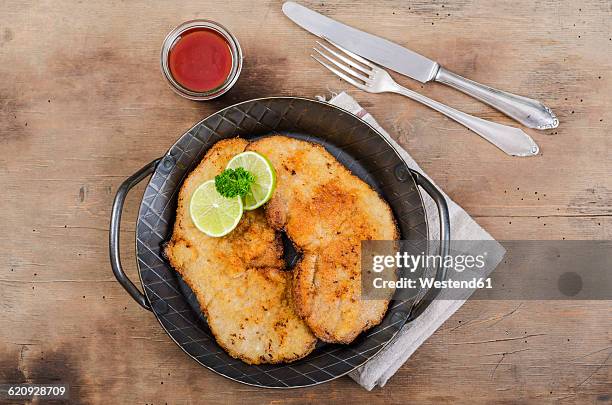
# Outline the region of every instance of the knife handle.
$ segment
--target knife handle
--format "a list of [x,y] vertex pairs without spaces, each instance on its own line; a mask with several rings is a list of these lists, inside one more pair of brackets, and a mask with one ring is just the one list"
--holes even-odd
[[559,121],[551,109],[536,100],[495,89],[468,79],[440,67],[434,81],[446,84],[487,104],[519,122],[527,127],[542,130],[555,128],[559,125]]

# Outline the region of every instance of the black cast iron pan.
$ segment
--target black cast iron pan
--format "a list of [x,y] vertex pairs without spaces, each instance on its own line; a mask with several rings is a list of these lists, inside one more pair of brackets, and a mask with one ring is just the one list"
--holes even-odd
[[[162,252],[164,245],[171,237],[178,193],[184,178],[199,162],[210,147],[223,138],[239,136],[252,139],[274,133],[297,137],[321,144],[351,171],[378,191],[392,207],[402,239],[427,246],[427,225],[425,212],[418,186],[422,187],[436,202],[440,218],[441,254],[448,252],[450,227],[448,210],[443,196],[427,179],[408,168],[397,152],[382,135],[364,121],[346,111],[327,103],[304,98],[276,97],[246,101],[226,108],[204,119],[179,138],[164,156],[148,164],[125,181],[119,188],[113,204],[110,231],[110,256],[113,272],[120,283],[143,308],[152,311],[170,337],[191,357],[204,366],[226,377],[249,385],[278,388],[304,387],[329,381],[346,374],[365,363],[389,343],[404,324],[419,316],[440,291],[431,289],[419,300],[393,300],[381,324],[363,333],[350,345],[319,344],[313,353],[293,363],[272,365],[249,365],[231,357],[217,345],[200,311],[193,294],[164,258]],[[122,208],[129,190],[151,174],[142,199],[136,227],[136,246],[139,275],[144,294],[127,278],[121,266],[119,251],[119,231]],[[437,279],[444,279],[446,268],[437,270]]]

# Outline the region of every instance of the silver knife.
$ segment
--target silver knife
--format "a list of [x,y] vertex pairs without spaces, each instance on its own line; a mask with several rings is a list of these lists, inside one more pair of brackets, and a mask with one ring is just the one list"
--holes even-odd
[[441,67],[438,63],[404,47],[387,40],[351,27],[329,18],[296,3],[290,1],[284,3],[282,9],[286,16],[303,28],[320,37],[325,37],[355,53],[365,58],[423,83],[433,80],[453,87],[489,105],[528,127],[542,130],[556,128],[559,122],[552,110],[538,101],[492,88],[462,77]]

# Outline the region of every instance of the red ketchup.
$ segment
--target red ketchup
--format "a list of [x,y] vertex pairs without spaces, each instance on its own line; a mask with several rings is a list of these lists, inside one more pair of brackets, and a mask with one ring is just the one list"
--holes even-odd
[[195,92],[206,92],[221,86],[229,76],[232,68],[232,56],[230,46],[223,36],[210,29],[202,28],[196,28],[182,34],[169,53],[168,62],[170,72],[175,81],[185,88]]

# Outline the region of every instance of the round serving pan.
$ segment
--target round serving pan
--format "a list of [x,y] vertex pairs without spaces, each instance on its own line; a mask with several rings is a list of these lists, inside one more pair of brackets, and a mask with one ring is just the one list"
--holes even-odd
[[[184,178],[200,161],[211,146],[221,139],[239,136],[252,139],[274,133],[297,137],[321,144],[351,171],[378,191],[392,207],[402,238],[427,245],[427,222],[418,184],[437,202],[441,228],[441,249],[447,252],[450,227],[447,207],[441,193],[422,176],[408,168],[397,152],[380,133],[364,121],[346,111],[327,103],[303,98],[275,97],[246,101],[226,108],[204,119],[183,135],[164,156],[150,163],[125,181],[118,190],[112,210],[110,236],[110,255],[113,271],[119,282],[142,307],[152,311],[169,336],[190,356],[202,365],[228,378],[250,385],[279,388],[302,387],[326,382],[346,374],[365,363],[383,348],[405,324],[419,315],[437,294],[438,290],[428,290],[420,300],[393,300],[381,324],[363,333],[350,345],[319,344],[312,354],[293,363],[272,365],[249,365],[231,357],[217,345],[191,291],[172,268],[162,254],[163,246],[170,239],[175,215],[178,192]],[[142,197],[136,228],[136,245],[138,269],[144,294],[127,278],[121,267],[119,252],[119,229],[122,208],[128,191],[148,175],[152,175]],[[445,269],[438,269],[437,278],[445,278]]]

